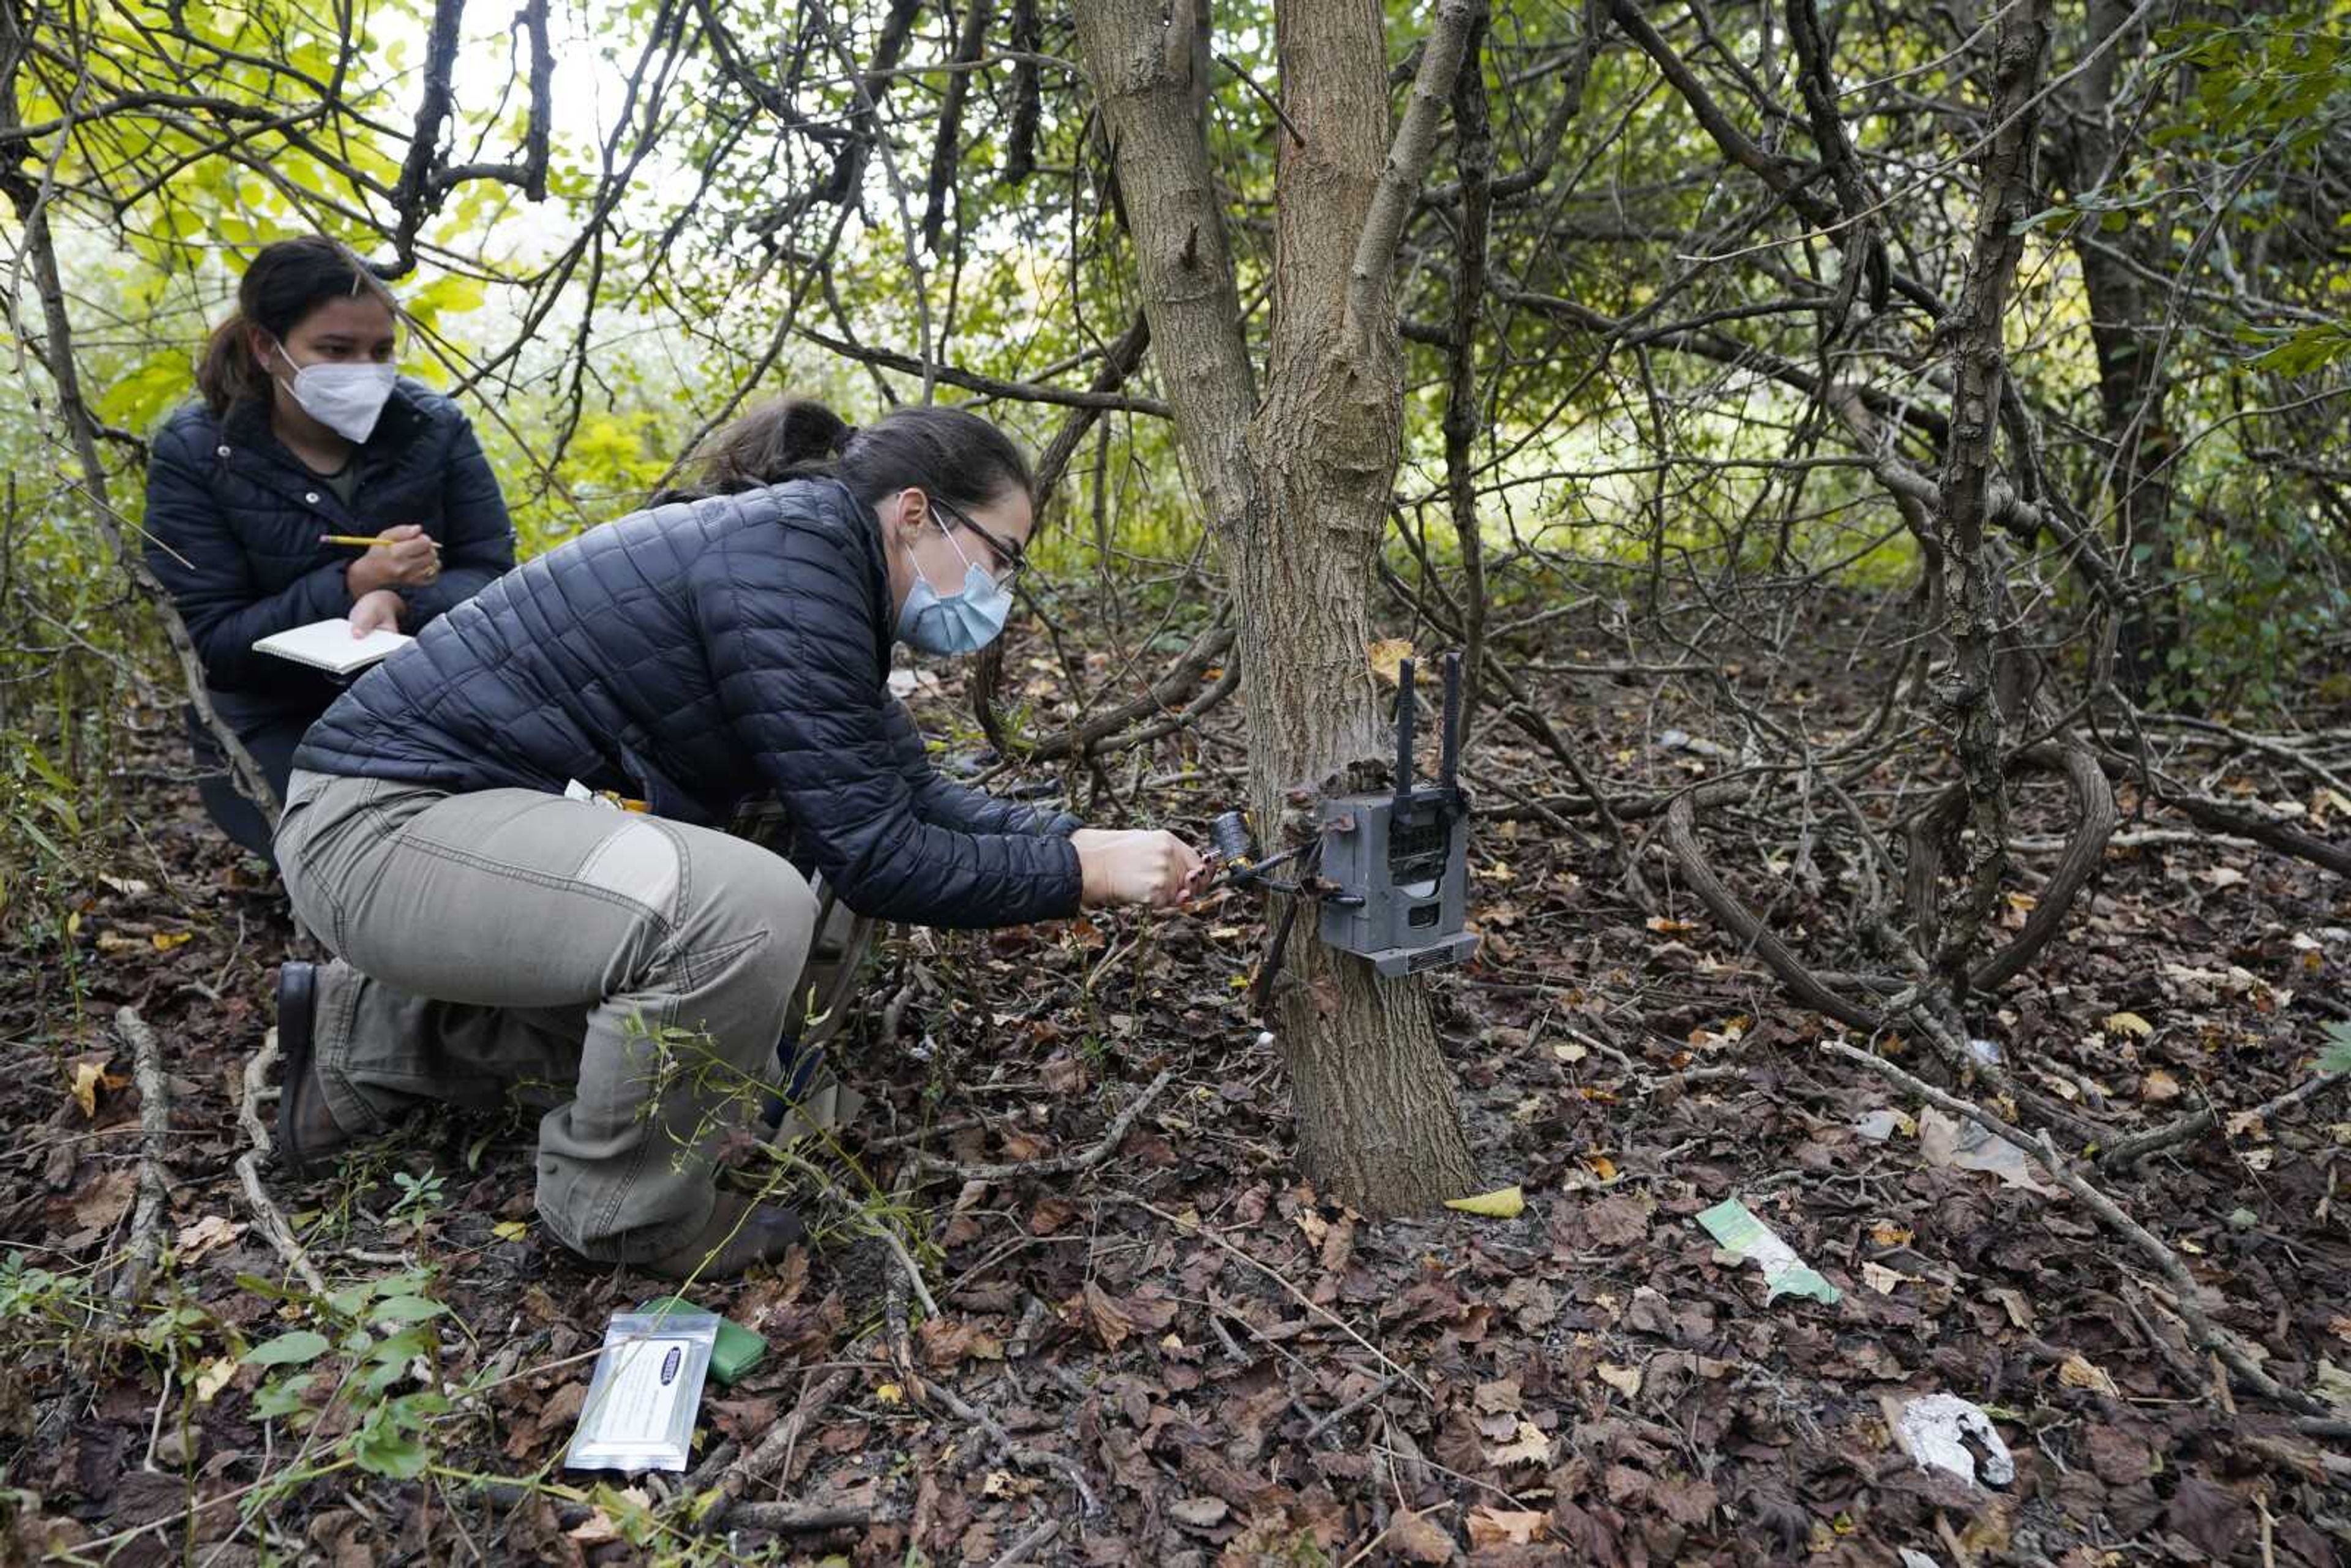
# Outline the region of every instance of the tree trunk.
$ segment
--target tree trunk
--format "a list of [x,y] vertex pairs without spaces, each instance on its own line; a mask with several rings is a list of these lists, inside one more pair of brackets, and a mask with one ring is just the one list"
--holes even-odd
[[1950,440],[1938,499],[1936,528],[1941,541],[1949,633],[1953,650],[1952,669],[1936,695],[1962,768],[1970,835],[1964,844],[1963,886],[1942,938],[1936,963],[1956,996],[1965,996],[1974,950],[1997,901],[2006,861],[2007,806],[2003,771],[2005,738],[1994,676],[2001,649],[2003,597],[1998,549],[1986,536],[1987,502],[2005,371],[2001,321],[2023,245],[2018,227],[2030,210],[2038,98],[2048,39],[2047,0],[2025,0],[2001,14],[1994,51],[1995,93],[1989,121],[1997,128],[1982,157],[1978,214],[1962,291],[1942,328],[1952,347],[1953,410]]
[[[1196,114],[1193,9],[1179,0],[1167,15],[1155,0],[1086,0],[1076,7],[1081,47],[1112,136],[1153,336],[1185,455],[1217,531],[1236,605],[1250,756],[1251,807],[1266,841],[1309,828],[1314,794],[1344,790],[1391,749],[1369,661],[1368,593],[1402,440],[1401,351],[1392,295],[1394,228],[1416,191],[1468,28],[1468,0],[1444,5],[1392,159],[1383,20],[1378,0],[1310,0],[1275,12],[1286,130],[1280,142],[1272,329],[1264,400],[1259,402],[1207,146]],[[1425,1211],[1478,1181],[1420,981],[1380,979],[1364,961],[1322,947],[1311,907],[1300,910],[1270,1012],[1295,1097],[1302,1170],[1324,1195],[1377,1215]]]
[[[2165,418],[2169,382],[2162,363],[2167,331],[2148,320],[2149,292],[2142,278],[2169,270],[2152,241],[2170,232],[2168,209],[2159,206],[2152,215],[2125,209],[2121,229],[2109,232],[2100,214],[2075,219],[2072,245],[2081,269],[2097,366],[2102,420],[2107,448],[2104,490],[2110,498],[2116,558],[2126,580],[2139,590],[2116,628],[2117,680],[2133,697],[2141,699],[2167,668],[2179,635],[2174,539],[2169,525],[2175,441]],[[2091,0],[2081,46],[2085,56],[2097,50],[2062,99],[2068,134],[2052,139],[2055,180],[2072,199],[2093,195],[2119,182],[2124,149],[2113,122],[2115,94],[2121,66],[2146,41],[2128,0]]]

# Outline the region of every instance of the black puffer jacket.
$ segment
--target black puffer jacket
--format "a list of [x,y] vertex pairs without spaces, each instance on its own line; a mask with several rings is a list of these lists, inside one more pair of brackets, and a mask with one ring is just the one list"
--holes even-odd
[[514,786],[559,793],[569,780],[644,800],[654,813],[704,825],[725,823],[743,799],[773,790],[790,817],[795,845],[856,913],[939,926],[999,926],[1075,914],[1081,895],[1079,859],[1064,833],[1074,825],[940,779],[886,683],[892,643],[891,599],[876,518],[844,487],[830,479],[804,479],[741,494],[660,506],[594,529],[507,574],[360,679],[309,732],[294,762],[308,771],[420,781],[460,791]]
[[342,573],[358,551],[319,542],[320,534],[365,535],[412,523],[442,542],[442,574],[430,585],[400,591],[409,608],[402,628],[413,633],[514,565],[514,536],[499,487],[464,413],[450,400],[410,381],[398,382],[370,440],[358,448],[353,504],[350,507],[273,436],[266,403],[246,402],[218,417],[200,404],[183,408],[165,422],[152,444],[144,526],[147,560],[175,601],[203,660],[208,683],[241,717],[318,715],[338,695],[340,686],[320,672],[250,649],[259,637],[347,613],[351,604]]

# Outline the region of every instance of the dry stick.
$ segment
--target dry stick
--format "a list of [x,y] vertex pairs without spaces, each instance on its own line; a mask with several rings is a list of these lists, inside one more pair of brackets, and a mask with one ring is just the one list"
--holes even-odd
[[[2147,1155],[2186,1142],[2207,1131],[2219,1121],[2220,1113],[2210,1105],[2161,1127],[2118,1141],[2100,1153],[2099,1159],[2103,1165],[2127,1169]],[[2321,1073],[2297,1087],[2244,1113],[2247,1117],[2265,1121],[2351,1079],[2351,1070]]]
[[[762,1505],[741,1503],[744,1492],[785,1467],[802,1435],[852,1381],[852,1373],[840,1369],[820,1382],[810,1379],[790,1415],[751,1450],[726,1467],[716,1483],[722,1491],[697,1522],[697,1530],[712,1532],[726,1522],[751,1524],[747,1511]],[[868,1511],[858,1510],[856,1522],[863,1522]],[[697,1495],[706,1489],[704,1483],[692,1488]],[[761,1528],[794,1528],[764,1523]],[[796,1528],[827,1528],[831,1526],[808,1525]]]
[[1276,1282],[1308,1312],[1330,1323],[1374,1357],[1382,1365],[1434,1403],[1434,1392],[1412,1372],[1376,1347],[1343,1319],[1312,1300],[1279,1271],[1223,1238],[1199,1221],[1171,1214],[1134,1193],[1114,1191],[1113,1196],[1152,1214],[1179,1229],[1192,1231]]
[[874,1511],[868,1507],[842,1505],[806,1505],[757,1502],[738,1504],[731,1511],[729,1522],[737,1527],[764,1530],[778,1532],[816,1532],[841,1529],[863,1528],[874,1522]]
[[1176,1069],[1164,1069],[1113,1121],[1101,1140],[1082,1153],[1032,1161],[975,1166],[960,1165],[917,1151],[914,1158],[924,1169],[967,1181],[1000,1182],[1038,1176],[1081,1174],[1104,1165],[1123,1142],[1137,1119],[1174,1080]]
[[2157,1268],[2171,1289],[2175,1308],[2205,1350],[2218,1357],[2250,1390],[2300,1412],[2316,1414],[2322,1407],[2309,1396],[2283,1387],[2260,1368],[2204,1312],[2197,1300],[2197,1285],[2175,1252],[2083,1178],[2044,1133],[2032,1137],[1972,1103],[1944,1092],[1871,1052],[1839,1042],[1823,1042],[1820,1050],[1860,1064],[1895,1085],[1950,1113],[1965,1117],[2042,1163],[2063,1186]]
[[319,1296],[329,1294],[329,1288],[279,1209],[261,1184],[259,1163],[271,1153],[271,1138],[255,1106],[265,1092],[262,1077],[278,1056],[274,1028],[244,1069],[237,1113],[253,1147],[235,1163],[242,1186],[260,1228],[288,1266]]
[[1056,1471],[1077,1491],[1083,1511],[1089,1517],[1102,1512],[1102,1505],[1088,1484],[1080,1464],[1062,1454],[1017,1444],[1002,1426],[942,1384],[929,1383],[914,1367],[908,1343],[907,1298],[909,1285],[914,1282],[910,1260],[902,1249],[893,1251],[899,1267],[893,1271],[884,1298],[889,1352],[907,1395],[920,1403],[943,1405],[951,1415],[979,1428],[1008,1463],[1023,1469]]
[[165,1153],[169,1137],[170,1095],[155,1035],[134,1009],[126,1005],[118,1009],[114,1022],[116,1033],[133,1048],[134,1077],[141,1097],[140,1115],[141,1145],[138,1201],[132,1226],[129,1257],[114,1288],[114,1300],[126,1305],[137,1301],[145,1289],[161,1253],[169,1187]]
[[1030,1553],[1051,1542],[1061,1531],[1061,1521],[1048,1519],[1017,1541],[990,1563],[990,1568],[1010,1568],[1027,1559]]

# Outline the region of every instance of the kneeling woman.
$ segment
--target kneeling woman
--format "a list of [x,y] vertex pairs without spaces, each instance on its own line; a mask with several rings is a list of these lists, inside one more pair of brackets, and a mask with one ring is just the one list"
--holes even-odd
[[[396,314],[385,287],[344,247],[316,235],[271,244],[255,256],[240,282],[237,311],[213,333],[196,378],[203,400],[173,413],[153,439],[144,524],[147,560],[172,596],[201,656],[214,708],[252,754],[282,802],[295,746],[342,688],[325,674],[252,650],[256,639],[323,620],[347,616],[354,627],[416,631],[514,566],[513,535],[499,486],[464,414],[451,400],[395,374]],[[271,852],[268,822],[230,783],[218,747],[190,709],[189,723],[205,809],[227,836],[259,856]],[[328,542],[328,536],[380,537],[392,542],[366,550]]]
[[[298,1166],[394,1123],[423,1098],[492,1109],[516,1090],[569,1095],[540,1122],[536,1204],[550,1232],[582,1256],[672,1273],[728,1274],[780,1253],[801,1231],[796,1216],[718,1192],[710,1156],[769,1073],[817,911],[808,881],[784,858],[718,831],[745,797],[773,790],[791,820],[793,844],[857,914],[942,926],[1001,926],[1074,915],[1083,904],[1176,902],[1203,871],[1199,857],[1173,834],[1082,831],[939,779],[885,686],[893,640],[934,654],[974,652],[1000,632],[1032,520],[1027,459],[999,430],[962,411],[907,407],[857,433],[819,406],[800,404],[780,421],[790,477],[773,485],[654,507],[586,534],[507,574],[359,681],[308,734],[298,753],[277,848],[294,907],[340,961],[282,974],[277,1004],[287,1076],[278,1121],[281,1153]],[[644,801],[642,815],[566,795],[573,783]]]

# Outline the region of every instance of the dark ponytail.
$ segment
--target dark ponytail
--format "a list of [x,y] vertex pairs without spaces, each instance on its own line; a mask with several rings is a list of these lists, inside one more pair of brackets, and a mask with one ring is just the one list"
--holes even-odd
[[694,455],[695,477],[690,486],[655,497],[656,501],[739,492],[803,477],[835,476],[870,507],[902,488],[917,487],[967,510],[988,505],[1010,492],[1031,493],[1034,482],[1029,464],[1016,444],[990,422],[960,409],[934,406],[902,406],[866,428],[852,427],[824,405],[810,400],[786,398],[773,401],[738,418],[706,440]]
[[654,503],[748,491],[799,477],[820,476],[832,473],[831,461],[847,445],[853,430],[828,407],[813,400],[777,398],[743,414],[706,438],[693,453],[691,482],[654,496]]
[[198,366],[196,382],[205,402],[217,417],[240,402],[267,398],[271,380],[250,349],[249,329],[257,326],[280,341],[318,306],[332,298],[372,293],[389,307],[395,305],[387,288],[348,247],[316,234],[266,245],[248,266],[239,284],[236,310],[212,333]]

